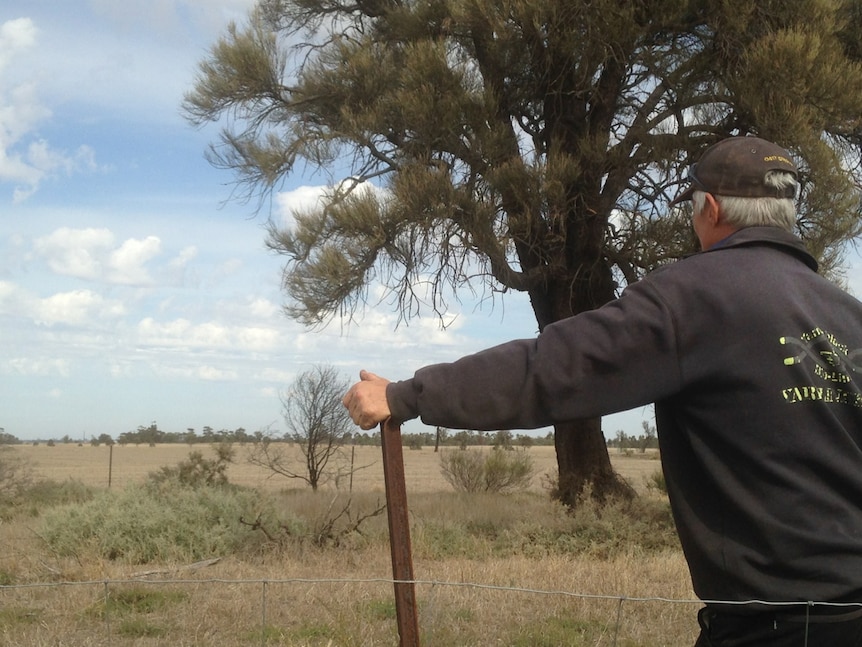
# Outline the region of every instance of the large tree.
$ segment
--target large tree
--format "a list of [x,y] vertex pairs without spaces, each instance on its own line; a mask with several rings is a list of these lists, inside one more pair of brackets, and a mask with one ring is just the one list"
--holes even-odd
[[[437,312],[445,312],[447,298],[466,286],[488,297],[512,290],[528,293],[540,331],[550,323],[602,305],[650,269],[694,249],[686,211],[667,209],[688,165],[707,146],[730,134],[755,134],[780,143],[798,155],[802,169],[798,231],[827,270],[840,267],[842,246],[860,232],[859,195],[862,98],[862,8],[853,0],[260,0],[243,26],[231,25],[206,57],[183,109],[193,122],[223,121],[222,138],[209,150],[212,163],[233,171],[246,197],[263,196],[291,174],[310,168],[331,172],[331,188],[320,208],[297,215],[291,226],[272,224],[268,244],[286,257],[284,280],[289,312],[307,325],[323,324],[335,314],[351,314],[365,303],[370,284],[381,284],[392,292],[399,314],[408,319],[428,293]],[[560,423],[555,430],[560,497],[571,504],[587,482],[600,495],[620,488],[610,463],[599,419]]]

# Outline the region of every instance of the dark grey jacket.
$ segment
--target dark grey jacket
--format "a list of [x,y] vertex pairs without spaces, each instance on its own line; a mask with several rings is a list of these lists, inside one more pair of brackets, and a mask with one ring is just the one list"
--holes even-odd
[[816,264],[797,238],[775,227],[741,229],[717,247],[654,272],[604,307],[550,325],[536,339],[512,341],[449,364],[434,365],[417,371],[413,379],[390,384],[386,394],[394,417],[403,420],[420,416],[425,424],[477,429],[534,428],[572,419],[606,414],[654,403],[662,459],[672,507],[697,594],[704,600],[862,601],[862,304],[816,273]]

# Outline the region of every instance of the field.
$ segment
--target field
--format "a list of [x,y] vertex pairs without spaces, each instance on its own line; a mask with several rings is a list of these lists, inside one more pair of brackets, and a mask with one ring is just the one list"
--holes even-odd
[[[91,486],[108,487],[109,477],[112,487],[123,487],[128,484],[143,482],[149,473],[166,465],[173,465],[185,459],[191,451],[199,451],[210,458],[214,454],[208,445],[163,444],[154,446],[130,445],[113,447],[70,444],[58,444],[53,447],[43,444],[14,446],[14,451],[30,462],[37,477],[57,480],[74,479]],[[452,490],[441,475],[438,456],[430,446],[419,450],[403,450],[407,493],[426,493]],[[353,456],[351,447],[345,448],[345,462],[352,458],[355,465],[354,490],[360,492],[383,492],[381,448],[371,446],[357,446]],[[237,461],[228,470],[230,483],[267,490],[278,490],[287,487],[302,487],[299,483],[291,484],[283,479],[273,478],[270,473],[245,461],[246,447],[237,447]],[[637,489],[644,489],[645,481],[660,467],[655,452],[646,453],[620,454],[612,450],[611,457],[615,469]],[[539,475],[554,473],[556,464],[553,446],[536,446],[529,450]],[[542,491],[542,479],[537,477],[533,484],[534,491]],[[453,449],[444,446],[444,451]]]
[[[204,565],[173,562],[137,564],[95,557],[84,551],[71,557],[54,555],[39,538],[39,516],[16,519],[0,527],[0,645],[40,646],[45,645],[243,645],[356,646],[397,644],[384,515],[367,520],[362,540],[340,546],[286,545],[276,549],[215,557]],[[682,553],[673,547],[654,550],[611,545],[600,533],[575,550],[548,544],[540,530],[594,524],[596,529],[626,523],[620,517],[585,514],[574,519],[549,501],[539,476],[529,492],[511,496],[455,494],[440,474],[439,458],[431,448],[404,450],[422,644],[442,647],[498,645],[550,647],[560,645],[691,645],[696,635],[696,603],[659,601],[655,598],[689,601],[693,598]],[[183,461],[193,449],[209,454],[210,448],[168,445],[109,447],[42,445],[14,447],[17,454],[27,458],[35,477],[76,481],[102,488],[118,489],[144,482],[149,472]],[[229,467],[229,481],[278,497],[292,510],[310,518],[332,509],[336,494],[333,487],[315,495],[298,483],[272,477],[242,460],[244,448],[237,447],[237,463]],[[352,457],[355,468],[351,499],[358,510],[371,510],[384,497],[379,447],[357,447]],[[611,455],[616,469],[649,499],[646,483],[660,465],[653,455]],[[539,475],[554,471],[552,447],[530,448]],[[350,485],[342,482],[339,509]]]

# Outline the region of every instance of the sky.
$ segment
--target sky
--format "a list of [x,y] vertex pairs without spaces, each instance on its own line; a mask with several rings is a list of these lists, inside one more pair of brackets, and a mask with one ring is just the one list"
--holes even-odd
[[[284,432],[280,395],[300,373],[318,364],[334,364],[350,382],[363,367],[392,379],[404,379],[425,364],[450,360],[509,339],[535,336],[536,325],[526,297],[512,294],[492,309],[454,303],[444,331],[432,315],[397,325],[397,314],[385,305],[368,308],[361,319],[347,326],[337,320],[322,330],[307,330],[283,314],[284,296],[279,287],[282,261],[265,247],[265,219],[250,205],[232,199],[231,173],[211,167],[203,156],[218,129],[192,127],[181,115],[182,97],[192,87],[199,62],[230,20],[241,21],[254,0],[4,0],[0,8],[0,428],[22,440],[113,436],[155,423],[165,432],[212,429]],[[288,178],[272,207],[285,213],[317,197],[323,178],[297,175]],[[607,418],[605,432],[641,433],[641,419],[652,416],[646,409]],[[862,294],[862,262],[849,278]],[[404,431],[422,430],[418,423],[410,423]]]

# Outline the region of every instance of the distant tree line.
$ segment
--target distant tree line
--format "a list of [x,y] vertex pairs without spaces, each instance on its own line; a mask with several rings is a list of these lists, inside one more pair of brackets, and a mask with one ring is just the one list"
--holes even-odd
[[[289,433],[278,436],[268,429],[249,433],[242,426],[234,430],[222,429],[217,431],[206,425],[199,434],[191,427],[182,432],[170,432],[159,429],[156,422],[149,425],[141,425],[136,430],[120,433],[115,442],[111,435],[104,433],[85,442],[94,446],[104,445],[207,444],[237,443],[242,444],[278,441],[287,442],[304,442],[303,434]],[[439,427],[433,430],[421,432],[402,432],[402,445],[412,449],[420,449],[424,447],[453,447],[484,446],[508,449],[517,447],[526,448],[533,446],[554,446],[554,436],[552,430],[542,436],[515,434],[508,430],[492,431],[461,430],[454,431]],[[645,433],[641,435],[629,435],[619,430],[614,438],[607,440],[608,447],[643,451],[648,448],[658,448],[655,430],[644,422]],[[349,433],[344,436],[344,444],[360,446],[381,446],[380,431]],[[0,445],[23,444],[21,440],[0,428]],[[46,442],[50,445],[76,443],[80,445],[86,441],[77,440],[65,434],[59,441],[51,439]]]
[[648,449],[658,449],[658,441],[656,429],[646,421],[642,421],[643,433],[639,435],[628,435],[623,430],[618,430],[614,438],[607,441],[608,448],[616,448],[621,452],[629,450],[636,451],[643,453]]
[[[486,446],[507,449],[511,449],[515,447],[529,447],[537,445],[545,445],[552,446],[554,442],[553,432],[549,432],[543,436],[533,436],[525,434],[514,435],[510,430],[491,431],[460,430],[455,432],[443,427],[438,427],[433,431],[409,433],[402,433],[402,444],[412,449],[418,449],[429,446],[434,447],[449,447]],[[379,431],[372,434],[353,435],[353,444],[380,444]]]
[[157,423],[154,422],[147,426],[140,426],[134,431],[122,432],[116,441],[121,445],[130,444],[190,444],[239,443],[241,444],[255,442],[263,439],[265,433],[261,431],[249,433],[241,426],[235,430],[224,429],[216,431],[210,426],[204,426],[200,434],[193,428],[188,428],[182,432],[167,432],[159,429]]

